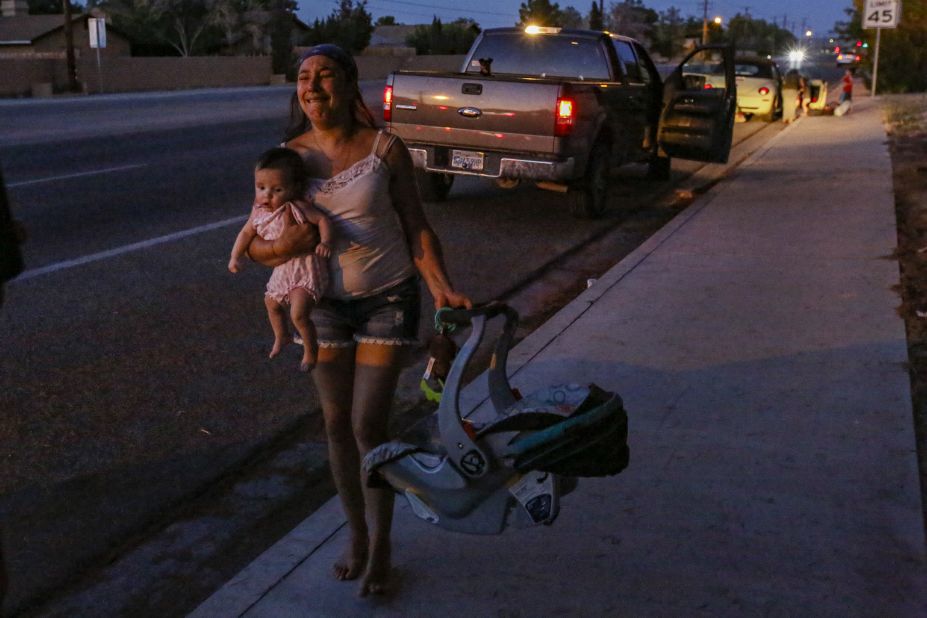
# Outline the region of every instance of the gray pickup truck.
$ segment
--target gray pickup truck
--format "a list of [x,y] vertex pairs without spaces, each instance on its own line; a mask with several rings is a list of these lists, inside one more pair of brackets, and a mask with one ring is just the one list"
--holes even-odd
[[[664,81],[643,46],[635,40],[607,32],[532,27],[487,29],[475,40],[459,73],[396,71],[388,77],[384,93],[384,120],[391,132],[400,136],[409,148],[419,172],[419,187],[425,200],[445,200],[456,175],[476,175],[495,179],[500,186],[513,187],[520,181],[533,181],[543,188],[566,192],[572,213],[580,217],[599,217],[605,209],[609,174],[613,167],[631,162],[649,163],[649,175],[660,180],[670,177],[670,157],[716,162],[726,162],[730,148],[736,105],[733,48],[713,45],[692,52]],[[727,79],[723,88],[699,89],[687,78],[686,66],[704,63],[707,54]]]

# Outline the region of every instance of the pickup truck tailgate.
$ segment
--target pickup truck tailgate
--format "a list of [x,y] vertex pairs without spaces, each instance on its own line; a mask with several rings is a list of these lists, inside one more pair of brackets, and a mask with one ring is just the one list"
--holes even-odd
[[503,81],[462,74],[458,76],[399,73],[394,75],[391,131],[408,141],[493,150],[525,151],[554,154],[557,146],[554,134],[554,112],[561,85],[531,78]]

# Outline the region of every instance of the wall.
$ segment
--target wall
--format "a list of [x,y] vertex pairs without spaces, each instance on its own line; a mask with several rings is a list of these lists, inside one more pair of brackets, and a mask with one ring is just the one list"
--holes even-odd
[[[194,88],[263,85],[271,83],[271,60],[269,56],[216,57],[212,56],[181,57],[154,57],[102,56],[103,91],[108,93],[141,91],[190,89]],[[67,85],[66,67],[64,58],[30,58],[9,55],[0,57],[0,97],[29,97],[34,83],[52,83],[54,92],[65,92]],[[403,55],[370,56],[356,56],[361,79],[374,80],[385,79],[391,72],[400,69],[415,70],[458,71],[464,55],[407,56]],[[77,60],[78,80],[83,83],[88,93],[100,92],[95,51],[85,50]]]
[[[102,57],[103,93],[190,89],[195,88],[264,85],[271,83],[271,60],[270,56],[248,57],[122,57]],[[66,63],[64,59],[8,57],[0,57],[0,97],[21,97],[30,95],[33,84],[51,82],[55,92],[65,92],[67,87]],[[100,91],[95,52],[82,54],[77,61],[78,79],[89,93],[96,93]]]
[[56,83],[56,65],[64,66],[64,60],[45,58],[20,58],[2,57],[0,61],[0,96],[4,97],[17,96],[29,96],[33,83]]
[[[209,87],[268,85],[271,79],[271,56],[234,57],[194,56],[190,57],[121,57],[104,59],[102,63],[103,92],[123,92],[165,90],[178,90]],[[78,64],[79,79],[84,82],[89,93],[100,92],[95,56],[88,55],[82,57]]]

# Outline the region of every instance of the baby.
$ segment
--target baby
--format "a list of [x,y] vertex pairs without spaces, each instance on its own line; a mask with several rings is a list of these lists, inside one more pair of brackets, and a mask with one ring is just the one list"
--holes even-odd
[[286,226],[296,223],[309,223],[318,226],[320,240],[313,254],[297,257],[275,267],[266,287],[265,303],[275,339],[269,358],[277,356],[290,338],[285,308],[289,303],[291,319],[303,342],[304,352],[300,367],[302,371],[311,371],[316,363],[317,341],[310,315],[311,310],[321,297],[328,282],[326,259],[331,256],[333,230],[329,219],[305,199],[308,179],[302,158],[294,151],[284,148],[274,148],[262,154],[255,165],[255,199],[250,216],[236,238],[228,265],[230,272],[237,273],[243,266],[247,249],[255,234],[266,240],[274,240],[280,236]]

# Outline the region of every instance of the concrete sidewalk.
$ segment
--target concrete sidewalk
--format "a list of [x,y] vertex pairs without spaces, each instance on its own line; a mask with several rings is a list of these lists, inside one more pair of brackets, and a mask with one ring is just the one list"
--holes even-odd
[[[329,572],[348,535],[336,499],[329,502],[194,611],[192,616],[510,616],[927,615],[927,568],[903,324],[895,312],[898,265],[888,257],[896,244],[891,168],[879,112],[872,100],[860,99],[848,117],[806,117],[772,139],[769,144],[520,344],[510,354],[511,382],[524,393],[558,381],[593,382],[623,395],[630,417],[631,466],[615,478],[581,480],[578,490],[565,497],[555,525],[483,538],[452,534],[417,520],[403,501],[397,501],[394,535],[397,594],[386,600],[357,599],[355,583],[336,582]],[[481,400],[483,386],[476,381],[465,395],[470,402]]]

